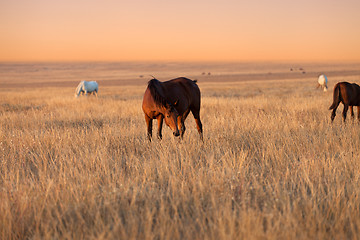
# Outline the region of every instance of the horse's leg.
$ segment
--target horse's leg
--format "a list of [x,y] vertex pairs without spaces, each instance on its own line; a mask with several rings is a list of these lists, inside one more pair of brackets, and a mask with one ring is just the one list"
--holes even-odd
[[349,106],[350,105],[344,104],[344,107],[342,115],[343,117],[343,121],[345,122],[346,121],[346,117]]
[[354,115],[353,106],[349,106],[349,108],[351,115],[352,121],[354,119]]
[[147,135],[150,142],[151,142],[152,134],[152,119],[145,114],[145,118],[147,126]]
[[178,117],[178,127],[180,131],[181,140],[182,138],[183,140],[183,136],[184,134],[186,129],[185,125],[184,121],[185,123],[185,120],[187,117],[190,111],[191,110],[187,110],[183,115]]
[[157,135],[160,140],[162,139],[162,133],[163,119],[163,115],[160,114],[157,118],[158,124],[158,135]]
[[358,115],[357,118],[358,116],[358,121],[360,121],[360,106],[357,106],[357,111]]
[[200,135],[200,138],[203,142],[203,133],[202,124],[200,118],[200,110],[198,109],[191,109],[191,111],[195,119],[196,125],[197,125],[197,129]]

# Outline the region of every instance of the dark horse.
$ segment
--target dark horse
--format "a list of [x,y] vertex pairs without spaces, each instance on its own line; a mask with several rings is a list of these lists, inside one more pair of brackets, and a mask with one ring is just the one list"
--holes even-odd
[[331,116],[331,120],[333,121],[336,115],[336,110],[340,102],[342,102],[344,106],[343,113],[342,112],[343,120],[345,122],[348,109],[349,108],[350,108],[351,116],[354,118],[353,106],[357,106],[358,114],[358,120],[360,120],[360,86],[354,83],[342,82],[340,82],[335,85],[333,93],[333,103],[330,107],[329,110],[333,110]]
[[202,129],[202,124],[200,118],[200,90],[195,81],[182,77],[168,81],[161,82],[156,79],[153,79],[148,82],[148,86],[144,94],[142,107],[145,115],[145,119],[147,124],[148,138],[151,142],[152,134],[152,120],[157,118],[158,124],[158,138],[162,139],[162,127],[163,121],[165,118],[165,124],[169,126],[172,131],[174,136],[179,136],[183,137],[185,130],[184,122],[191,110],[194,117],[201,140],[203,140]]

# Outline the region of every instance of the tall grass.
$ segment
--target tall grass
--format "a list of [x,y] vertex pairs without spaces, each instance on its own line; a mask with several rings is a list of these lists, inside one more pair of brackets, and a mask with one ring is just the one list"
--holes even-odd
[[343,124],[339,113],[333,124],[330,123],[331,92],[325,93],[315,90],[315,85],[309,79],[296,82],[284,81],[214,84],[198,82],[203,94],[201,114],[204,130],[204,142],[200,141],[192,115],[185,121],[187,131],[182,142],[174,138],[168,128],[164,128],[163,141],[147,142],[145,122],[141,107],[143,87],[119,87],[102,89],[99,98],[73,98],[73,89],[48,89],[28,90],[21,92],[2,90],[0,99],[0,239],[7,239],[248,239],[355,239],[359,236],[360,208],[360,128],[356,120]]

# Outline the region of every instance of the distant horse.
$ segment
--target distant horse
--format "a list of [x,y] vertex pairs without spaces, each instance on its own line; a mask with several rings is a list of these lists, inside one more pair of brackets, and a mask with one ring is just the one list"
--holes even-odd
[[163,121],[165,118],[165,124],[169,126],[172,131],[174,136],[179,136],[183,137],[185,130],[185,126],[184,122],[191,110],[194,117],[201,140],[203,140],[203,135],[202,124],[200,118],[200,91],[196,80],[192,80],[182,77],[168,81],[161,82],[156,79],[153,79],[148,82],[148,86],[144,94],[142,108],[144,112],[147,125],[147,134],[149,141],[151,141],[152,135],[152,120],[157,118],[158,126],[158,138],[162,140],[162,127]]
[[318,83],[317,88],[319,88],[319,87],[323,88],[323,91],[326,92],[328,88],[327,84],[328,82],[327,76],[323,74],[321,74],[318,78]]
[[75,93],[75,97],[78,97],[81,93],[83,96],[83,94],[87,95],[93,93],[97,98],[98,87],[98,83],[95,81],[81,81],[77,87]]
[[360,120],[360,86],[354,83],[342,82],[340,82],[335,85],[333,93],[333,103],[330,107],[329,110],[333,110],[331,116],[331,120],[333,121],[336,115],[336,110],[340,102],[342,102],[344,106],[343,113],[342,112],[343,121],[345,122],[348,109],[349,108],[350,108],[351,115],[353,119],[354,117],[353,106],[357,106],[358,114],[358,120]]

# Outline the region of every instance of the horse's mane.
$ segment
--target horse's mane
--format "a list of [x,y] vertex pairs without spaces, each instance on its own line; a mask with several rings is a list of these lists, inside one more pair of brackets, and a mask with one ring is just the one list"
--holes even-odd
[[169,104],[167,100],[165,98],[162,93],[161,86],[161,82],[158,80],[154,78],[148,82],[148,87],[153,98],[156,104],[160,106],[165,106]]
[[81,81],[77,87],[75,93],[75,94],[79,94],[81,92],[84,85],[84,81]]

